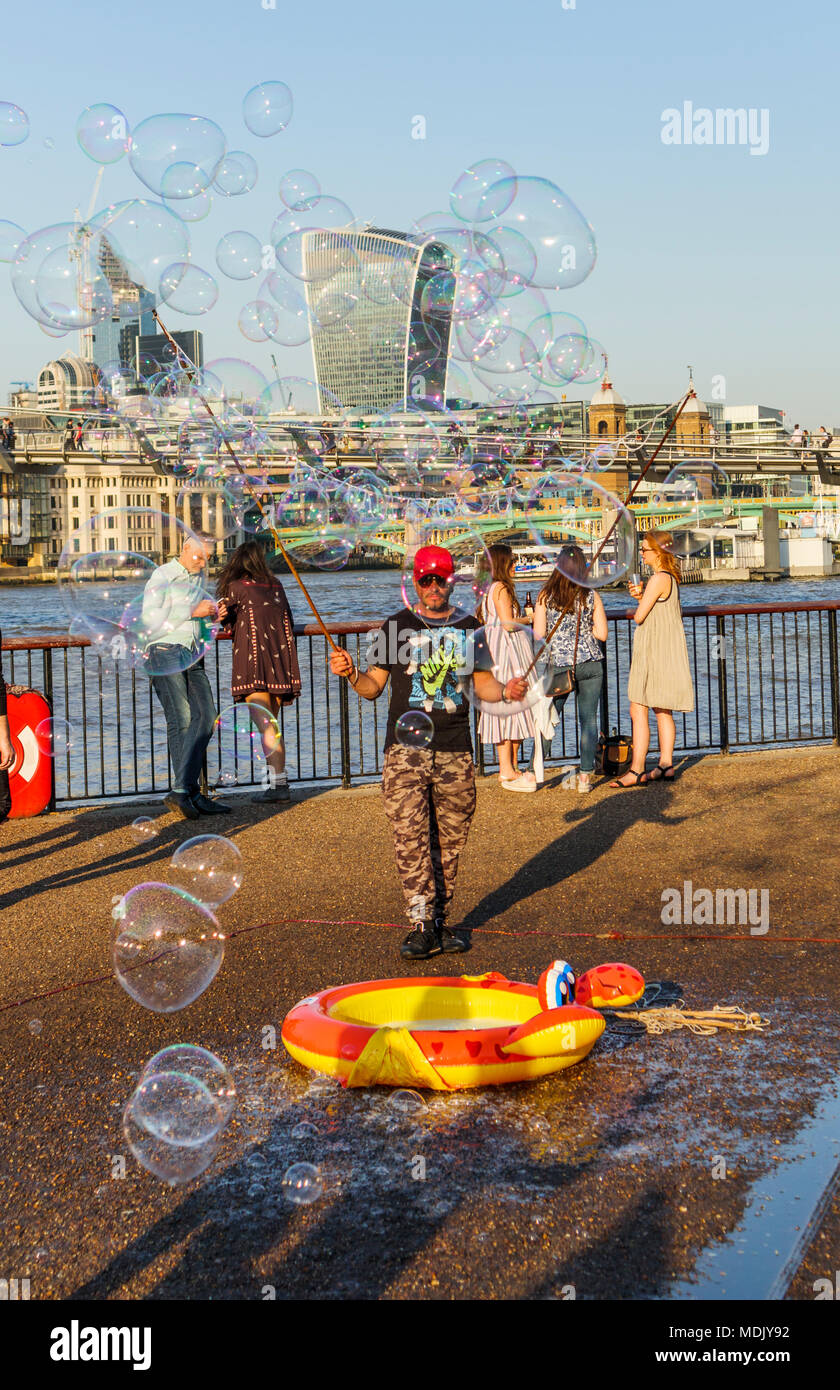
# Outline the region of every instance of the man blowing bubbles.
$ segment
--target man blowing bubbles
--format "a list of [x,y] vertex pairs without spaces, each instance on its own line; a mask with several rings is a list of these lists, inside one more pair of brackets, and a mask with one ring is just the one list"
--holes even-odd
[[[334,651],[329,659],[333,674],[346,678],[359,696],[374,701],[391,681],[382,784],[385,810],[392,827],[396,859],[411,928],[399,951],[407,959],[425,959],[440,952],[461,953],[469,948],[467,940],[447,926],[447,915],[453,898],[459,857],[467,838],[476,800],[468,705],[459,678],[472,664],[468,657],[468,633],[479,626],[476,619],[451,603],[455,565],[448,550],[432,545],[419,548],[412,569],[417,602],[388,618],[372,638],[367,671],[359,672],[347,650]],[[521,676],[502,685],[489,670],[475,670],[471,676],[477,698],[490,704],[524,699],[529,683]],[[397,722],[412,709],[428,713],[432,727],[427,747],[406,746],[399,741]],[[483,646],[479,664],[485,664],[486,652]]]

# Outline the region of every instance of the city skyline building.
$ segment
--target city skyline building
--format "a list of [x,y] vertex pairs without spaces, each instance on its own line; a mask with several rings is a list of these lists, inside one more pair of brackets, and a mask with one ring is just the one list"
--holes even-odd
[[157,303],[154,294],[138,286],[131,278],[123,261],[113,248],[106,235],[100,234],[98,238],[97,257],[98,270],[108,282],[113,306],[111,312],[102,321],[81,331],[81,355],[84,360],[94,361],[104,374],[122,369],[134,367],[135,341],[139,335],[154,335],[156,328],[153,312]]
[[362,229],[316,230],[303,233],[303,268],[319,406],[323,415],[341,414],[341,408],[376,415],[414,400],[425,400],[442,409],[445,403],[450,331],[457,278],[453,253],[439,242],[425,238],[412,239],[407,233],[369,226]]

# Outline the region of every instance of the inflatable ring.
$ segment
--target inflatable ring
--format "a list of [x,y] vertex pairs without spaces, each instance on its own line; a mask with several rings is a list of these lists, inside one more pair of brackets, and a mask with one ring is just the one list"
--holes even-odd
[[585,1058],[605,1028],[605,1019],[593,1009],[575,1004],[542,1011],[536,985],[513,982],[495,972],[479,976],[379,980],[328,988],[299,1002],[285,1017],[281,1038],[292,1057],[306,1067],[331,1075],[349,1087],[380,1084],[448,1090],[532,1080],[575,1064]]

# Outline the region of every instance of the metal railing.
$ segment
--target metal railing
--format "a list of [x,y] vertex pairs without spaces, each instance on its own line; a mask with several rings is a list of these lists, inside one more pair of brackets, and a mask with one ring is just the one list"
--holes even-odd
[[[677,751],[680,755],[840,742],[840,655],[838,651],[838,602],[823,602],[687,607],[683,614],[696,703],[692,713],[677,713]],[[69,725],[68,744],[54,760],[54,806],[119,797],[163,794],[170,784],[165,722],[148,680],[139,671],[106,661],[81,638],[46,636],[4,641],[3,662],[7,682],[40,688],[52,705],[54,718]],[[290,779],[300,782],[332,782],[347,787],[381,772],[386,703],[364,701],[329,671],[327,642],[314,624],[295,628],[302,679],[302,697],[280,713]],[[610,613],[601,708],[601,729],[631,732],[626,692],[632,648],[630,612]],[[209,786],[257,785],[263,780],[263,756],[245,729],[231,740],[217,728],[207,752]],[[222,638],[210,650],[204,662],[219,710],[230,706],[231,645]],[[579,754],[575,701],[569,699],[554,737],[551,761],[577,761]],[[329,623],[336,641],[364,665],[366,638],[378,623]],[[495,751],[474,739],[480,772],[495,766]],[[658,748],[653,727],[651,750]]]

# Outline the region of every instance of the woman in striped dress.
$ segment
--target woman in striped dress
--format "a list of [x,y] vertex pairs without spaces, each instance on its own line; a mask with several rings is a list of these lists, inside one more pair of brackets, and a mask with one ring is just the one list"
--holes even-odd
[[[533,650],[527,627],[519,622],[520,610],[514,587],[514,555],[508,544],[494,544],[488,547],[493,579],[487,594],[477,611],[478,621],[484,625],[488,646],[493,662],[493,673],[502,685],[524,673],[533,661]],[[518,772],[518,751],[521,740],[534,737],[534,724],[530,711],[520,706],[509,713],[482,711],[479,718],[478,733],[481,743],[495,745],[498,754],[500,783],[506,791],[535,792],[537,783],[533,772]]]

